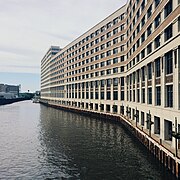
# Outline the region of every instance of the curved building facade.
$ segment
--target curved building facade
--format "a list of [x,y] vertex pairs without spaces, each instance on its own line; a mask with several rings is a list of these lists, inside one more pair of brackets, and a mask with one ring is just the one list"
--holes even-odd
[[131,122],[135,122],[137,127],[150,136],[166,148],[174,150],[178,146],[172,132],[176,133],[180,132],[180,0],[130,0],[125,5],[96,25],[62,49],[59,48],[53,55],[53,48],[51,48],[44,57],[41,63],[41,97],[42,101],[64,107],[70,107],[74,109],[84,110],[104,114],[110,114],[119,116]]

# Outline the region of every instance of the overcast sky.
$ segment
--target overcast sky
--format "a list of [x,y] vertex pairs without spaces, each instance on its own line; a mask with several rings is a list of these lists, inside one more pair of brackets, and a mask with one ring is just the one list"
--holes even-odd
[[[103,19],[112,13],[126,3],[126,0],[0,0],[0,73],[4,72],[7,73],[26,73],[37,74],[38,77],[40,73],[40,61],[47,50],[52,45],[58,45],[62,48],[69,43]],[[5,81],[0,77],[0,82],[9,83]],[[21,83],[15,82],[13,83],[19,84]],[[32,83],[30,90],[33,86],[33,85]]]

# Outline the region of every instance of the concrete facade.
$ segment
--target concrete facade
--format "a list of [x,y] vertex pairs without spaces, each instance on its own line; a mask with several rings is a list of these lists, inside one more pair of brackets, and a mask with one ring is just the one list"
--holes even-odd
[[[48,58],[43,58],[41,65],[41,97],[42,101],[65,107],[71,107],[71,108],[106,114],[115,114],[125,119],[136,123],[137,126],[143,130],[149,132],[149,136],[152,136],[170,149],[175,149],[175,143],[176,139],[172,136],[172,132],[176,130],[176,126],[175,119],[177,119],[177,132],[180,132],[180,12],[180,0],[131,0],[124,6],[105,19],[62,49],[56,54]],[[44,57],[47,57],[50,52],[49,50]]]

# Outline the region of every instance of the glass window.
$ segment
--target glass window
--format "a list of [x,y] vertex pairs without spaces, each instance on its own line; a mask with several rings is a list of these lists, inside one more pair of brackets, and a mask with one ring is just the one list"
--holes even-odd
[[157,58],[155,61],[155,75],[156,77],[160,77],[161,75],[161,63],[160,58]]
[[166,96],[167,94],[166,98],[167,96],[167,102],[166,100],[167,107],[173,107],[173,85],[167,85],[166,88]]
[[147,18],[149,18],[152,14],[152,4],[147,11]]
[[155,28],[156,28],[160,25],[161,19],[160,12],[156,17],[154,21]]
[[173,28],[172,24],[168,26],[164,31],[164,35],[165,41],[166,41],[172,37],[173,35]]
[[155,49],[159,47],[160,45],[160,35],[156,37],[154,41],[155,43]]
[[157,87],[156,88],[156,105],[159,106],[161,105],[161,87],[159,86]]
[[164,18],[166,18],[172,11],[173,8],[172,5],[173,7],[172,0],[171,0],[165,5],[164,10]]
[[169,52],[165,54],[165,70],[166,74],[170,74],[173,73],[173,55],[172,51],[169,51]]

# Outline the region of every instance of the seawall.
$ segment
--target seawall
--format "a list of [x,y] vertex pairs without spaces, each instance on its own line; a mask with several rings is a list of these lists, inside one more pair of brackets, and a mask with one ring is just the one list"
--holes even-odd
[[95,117],[103,119],[107,119],[107,120],[120,123],[135,137],[147,148],[162,165],[179,179],[180,179],[180,152],[179,152],[174,149],[172,149],[165,144],[162,140],[158,140],[158,138],[150,132],[137,124],[134,120],[129,119],[128,117],[124,115],[108,113],[100,112],[94,112],[96,111],[82,109],[70,106],[68,106],[52,103],[40,101],[40,103],[53,108],[59,109],[76,113],[87,116]]
[[18,98],[14,99],[0,99],[0,105],[12,104],[13,103],[26,100],[27,99],[21,98]]

